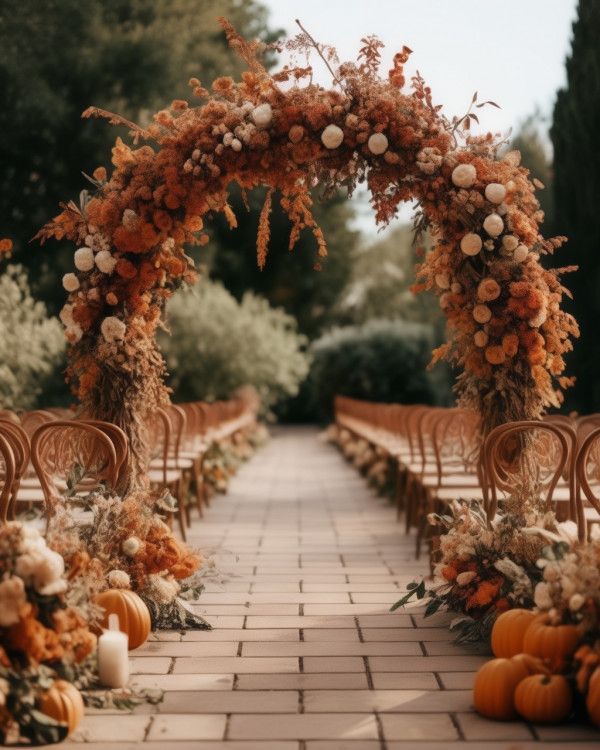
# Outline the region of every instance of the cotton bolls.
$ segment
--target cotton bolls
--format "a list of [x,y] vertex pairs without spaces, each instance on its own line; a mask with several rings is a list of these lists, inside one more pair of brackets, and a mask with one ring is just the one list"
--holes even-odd
[[321,135],[321,140],[324,146],[328,149],[335,149],[339,147],[343,141],[344,137],[344,134],[342,129],[336,125],[330,123],[323,131]]
[[455,186],[462,188],[470,188],[475,182],[477,178],[476,168],[471,164],[460,164],[453,169],[452,176],[452,181]]
[[64,289],[69,293],[74,292],[79,289],[80,283],[78,277],[73,273],[68,273],[63,276],[62,283]]
[[110,252],[106,250],[101,250],[103,251],[98,252],[95,258],[96,265],[101,272],[107,274],[112,274],[117,263],[116,257],[115,259]]
[[497,205],[501,204],[505,197],[507,192],[505,186],[499,183],[491,183],[486,186],[485,191],[485,196],[488,201]]
[[102,321],[101,328],[101,332],[105,340],[109,343],[123,339],[125,335],[126,329],[125,323],[115,316],[109,316]]
[[273,115],[272,109],[270,103],[264,103],[259,105],[252,110],[251,116],[253,121],[258,128],[267,128],[271,123]]
[[487,234],[493,237],[498,237],[502,232],[504,228],[504,223],[501,217],[497,213],[493,213],[488,215],[485,219],[483,223],[483,227]]
[[76,250],[74,254],[74,264],[78,271],[85,272],[90,271],[94,266],[94,257],[93,250],[86,246],[87,247],[82,247]]
[[388,139],[383,133],[373,133],[369,138],[367,144],[370,152],[375,155],[380,155],[384,153],[387,149],[389,144]]
[[515,248],[513,255],[513,259],[515,262],[522,263],[527,257],[529,253],[528,248],[524,244],[520,244]]
[[483,245],[481,238],[478,234],[472,233],[468,233],[461,238],[460,245],[461,250],[465,255],[474,256],[480,252]]

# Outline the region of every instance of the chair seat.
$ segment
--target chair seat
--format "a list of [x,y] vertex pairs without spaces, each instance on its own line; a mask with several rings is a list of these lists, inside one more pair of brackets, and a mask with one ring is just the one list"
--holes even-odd
[[[178,460],[172,459],[167,459],[167,469],[172,470],[185,470],[193,467],[193,460],[189,458],[182,458],[180,453]],[[151,469],[161,470],[163,465],[162,459],[153,459],[150,464]]]
[[[479,487],[479,477],[474,474],[452,474],[442,476],[440,487]],[[437,476],[433,477],[425,476],[421,480],[424,485],[428,487],[437,487]]]
[[181,479],[181,474],[179,470],[167,469],[166,476],[162,469],[151,469],[148,474],[150,482],[154,485],[159,485],[161,486],[165,484],[169,485],[177,483]]
[[483,490],[478,486],[464,486],[460,487],[442,487],[434,491],[433,493],[436,498],[443,501],[448,501],[461,499],[470,500],[476,500],[483,501]]
[[17,494],[17,502],[44,502],[44,496],[43,492],[41,488],[38,483],[38,487],[24,487],[21,485]]

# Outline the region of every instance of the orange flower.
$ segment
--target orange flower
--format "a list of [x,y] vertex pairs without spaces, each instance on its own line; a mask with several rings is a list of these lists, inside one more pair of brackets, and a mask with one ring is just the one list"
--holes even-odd
[[448,565],[443,568],[441,572],[443,577],[448,581],[452,581],[456,579],[458,572],[454,566]]
[[0,239],[0,253],[9,253],[13,248],[13,243],[11,239],[6,238],[4,239]]
[[493,345],[495,346],[490,346],[485,349],[485,357],[488,362],[493,365],[499,365],[504,363],[506,358],[505,352],[502,346]]
[[508,357],[512,357],[516,355],[519,345],[519,337],[515,334],[505,334],[502,339],[502,347],[505,353]]
[[477,290],[478,297],[481,301],[486,302],[495,300],[500,296],[501,290],[500,286],[496,280],[492,278],[485,278],[479,284]]
[[482,581],[478,586],[475,592],[468,598],[466,606],[467,609],[482,607],[484,607],[490,604],[499,592],[503,579],[499,578],[488,580]]
[[125,259],[120,259],[117,263],[115,268],[118,275],[125,279],[132,280],[137,274],[137,270],[135,266],[129,261]]

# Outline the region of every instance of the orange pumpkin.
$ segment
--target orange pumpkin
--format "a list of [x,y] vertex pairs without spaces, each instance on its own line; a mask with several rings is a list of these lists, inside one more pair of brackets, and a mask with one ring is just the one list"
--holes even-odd
[[527,629],[523,641],[523,651],[527,653],[548,661],[553,671],[559,671],[564,667],[565,663],[574,653],[577,648],[580,638],[579,629],[573,625],[551,625],[547,613],[537,616]]
[[477,711],[488,718],[500,720],[509,720],[515,717],[514,694],[518,684],[533,673],[542,669],[541,662],[528,656],[521,654],[509,659],[505,658],[496,658],[485,663],[478,671],[474,682],[473,693],[474,704]]
[[568,682],[563,675],[533,675],[522,680],[516,687],[514,701],[517,712],[526,720],[537,723],[559,723],[568,717],[572,708],[572,694]]
[[591,721],[598,727],[600,727],[600,667],[598,667],[591,676],[588,685],[588,691],[586,701],[586,707]]
[[509,658],[515,655],[523,652],[523,642],[525,633],[537,615],[530,610],[516,608],[507,611],[501,614],[496,620],[493,627],[491,637],[491,645],[493,653],[497,657]]
[[83,717],[84,713],[84,705],[82,697],[80,693],[75,686],[70,683],[63,680],[56,680],[51,687],[40,700],[40,708],[43,713],[60,723],[68,725],[68,735],[73,732]]
[[102,624],[104,628],[108,627],[108,616],[113,613],[117,614],[119,618],[119,629],[128,635],[128,646],[130,650],[138,647],[146,641],[151,629],[151,620],[148,608],[141,598],[135,592],[125,589],[110,589],[97,596],[96,603],[105,610],[104,618]]

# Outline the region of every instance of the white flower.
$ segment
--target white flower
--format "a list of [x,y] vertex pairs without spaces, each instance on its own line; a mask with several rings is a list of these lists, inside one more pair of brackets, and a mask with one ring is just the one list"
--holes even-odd
[[125,323],[115,316],[108,316],[102,321],[101,330],[104,340],[110,343],[124,338],[126,331],[126,327]]
[[450,288],[450,279],[448,273],[439,273],[435,275],[435,282],[438,287],[442,289],[446,289]]
[[542,610],[547,610],[551,608],[553,604],[548,583],[541,582],[536,585],[534,595],[534,601],[537,607]]
[[108,584],[113,588],[117,588],[126,589],[130,587],[131,582],[128,573],[122,570],[118,569],[113,569],[108,573],[107,578]]
[[268,127],[272,120],[273,114],[271,106],[269,103],[264,103],[259,105],[252,110],[251,117],[257,127],[264,128]]
[[344,134],[342,129],[336,125],[330,123],[323,131],[321,135],[321,140],[324,146],[328,149],[337,149],[342,143],[344,138]]
[[388,139],[383,133],[373,133],[369,138],[367,144],[369,151],[375,155],[380,155],[384,153],[387,149],[389,144]]
[[46,587],[56,583],[64,575],[64,561],[61,555],[45,546],[45,548],[33,549],[17,558],[15,568],[16,574],[22,578],[25,583],[33,585],[35,589],[41,593],[45,593]]
[[150,574],[148,577],[148,588],[156,602],[166,604],[172,601],[176,597],[179,592],[179,586],[175,580],[171,578],[166,578],[157,574]]
[[519,244],[516,248],[513,253],[513,259],[515,262],[522,263],[527,257],[529,253],[528,248],[523,244]]
[[78,277],[73,273],[68,273],[63,276],[62,283],[64,289],[68,292],[74,292],[79,289],[80,283]]
[[505,235],[502,239],[502,246],[504,250],[508,253],[513,253],[519,244],[517,236],[510,235]]
[[141,545],[140,541],[136,536],[131,536],[124,540],[122,544],[122,550],[125,555],[129,557],[134,557],[139,552]]
[[506,195],[506,189],[503,184],[497,183],[491,183],[486,186],[485,191],[485,196],[487,200],[495,204],[500,204],[504,199]]
[[569,609],[573,612],[579,611],[585,602],[585,598],[581,594],[577,593],[571,596],[569,600]]
[[111,274],[114,270],[117,263],[117,259],[107,250],[101,250],[96,254],[95,261],[96,265],[100,271],[106,274]]
[[465,255],[472,256],[477,255],[481,250],[483,243],[481,238],[478,234],[472,233],[468,233],[461,238],[460,245],[461,250]]
[[87,247],[82,247],[76,250],[74,254],[74,264],[78,271],[85,272],[90,271],[94,265],[94,257],[93,250],[86,246]]
[[65,304],[59,313],[59,317],[64,326],[68,326],[74,323],[73,312],[74,306],[70,304]]
[[22,607],[26,602],[25,590],[23,580],[19,577],[11,576],[0,583],[0,627],[9,627],[18,623],[20,611]]
[[492,237],[496,237],[500,235],[504,228],[504,223],[501,217],[497,213],[493,213],[488,215],[485,219],[483,223],[483,227],[486,232]]
[[460,164],[453,169],[452,176],[452,181],[455,186],[463,188],[470,188],[475,182],[477,178],[477,173],[475,167],[471,164]]
[[138,219],[138,214],[133,210],[128,208],[124,210],[122,218],[122,225],[126,228],[130,229],[134,228],[136,224]]
[[74,343],[78,342],[82,338],[83,334],[83,330],[80,325],[76,323],[72,323],[66,327],[65,332],[65,336],[69,342]]
[[466,571],[461,573],[456,576],[456,583],[460,586],[465,586],[469,584],[473,580],[476,578],[476,571]]

